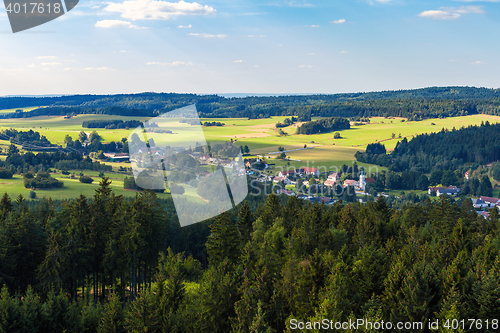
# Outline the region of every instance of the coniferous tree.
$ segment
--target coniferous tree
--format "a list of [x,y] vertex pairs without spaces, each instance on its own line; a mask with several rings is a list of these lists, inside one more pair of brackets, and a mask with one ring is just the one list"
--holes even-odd
[[239,255],[239,243],[240,235],[236,225],[231,222],[228,214],[223,212],[210,227],[211,229],[211,234],[207,240],[206,246],[211,266],[212,265],[217,265],[221,263],[227,258],[231,263],[235,263]]

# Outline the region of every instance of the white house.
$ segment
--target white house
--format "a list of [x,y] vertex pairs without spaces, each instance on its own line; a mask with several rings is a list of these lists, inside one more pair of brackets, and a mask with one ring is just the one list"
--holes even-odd
[[316,177],[320,175],[320,171],[316,168],[306,167],[302,168],[304,169],[304,173],[307,175],[311,175],[316,176]]
[[488,208],[489,206],[489,204],[485,202],[480,199],[471,199],[472,203],[474,208],[478,209],[483,208]]

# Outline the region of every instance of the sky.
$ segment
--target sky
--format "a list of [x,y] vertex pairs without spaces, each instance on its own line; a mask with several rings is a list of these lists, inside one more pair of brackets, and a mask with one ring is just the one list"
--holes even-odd
[[209,94],[222,93],[255,93],[284,94],[360,92],[457,85],[498,88],[500,77],[500,44],[497,37],[500,27],[500,0],[479,1],[471,0],[438,1],[412,0],[203,0],[196,1],[126,0],[101,1],[81,0],[75,8],[60,18],[24,32],[12,33],[4,6],[0,4],[0,95],[79,94],[102,94],[135,93],[148,91]]

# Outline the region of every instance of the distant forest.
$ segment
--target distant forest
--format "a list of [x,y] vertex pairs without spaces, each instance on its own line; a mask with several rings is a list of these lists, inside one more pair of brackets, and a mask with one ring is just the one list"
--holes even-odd
[[153,117],[172,110],[195,103],[202,118],[224,118],[233,117],[264,118],[272,116],[295,116],[307,118],[312,116],[333,117],[368,117],[373,116],[404,117],[415,121],[423,119],[476,114],[480,113],[500,115],[500,89],[494,89],[467,87],[432,87],[423,89],[342,94],[265,97],[227,98],[216,95],[178,94],[172,93],[148,93],[113,95],[80,95],[56,97],[12,97],[0,98],[0,109],[6,109],[39,106],[40,108],[31,111],[3,114],[0,118],[16,118],[51,115],[103,114],[113,115]]
[[296,131],[297,134],[304,134],[308,135],[322,133],[328,133],[334,131],[346,129],[350,128],[350,121],[344,118],[333,117],[331,118],[323,119],[307,122],[298,127]]
[[119,120],[91,120],[89,121],[83,121],[82,126],[82,127],[87,128],[99,128],[114,129],[135,128],[142,125],[142,121],[132,120],[127,121]]
[[355,156],[359,162],[377,164],[388,167],[391,171],[400,172],[407,170],[416,170],[427,173],[435,169],[440,170],[455,170],[466,164],[484,165],[500,160],[500,124],[492,125],[487,121],[480,126],[470,126],[462,129],[444,130],[436,133],[416,135],[410,142],[405,138],[399,142],[391,154],[386,154],[385,149],[381,143],[370,144],[364,153],[358,152]]

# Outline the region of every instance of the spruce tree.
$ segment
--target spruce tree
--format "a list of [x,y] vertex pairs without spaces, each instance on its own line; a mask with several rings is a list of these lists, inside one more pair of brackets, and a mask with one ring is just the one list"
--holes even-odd
[[218,265],[228,258],[233,265],[237,261],[239,254],[240,236],[236,225],[232,223],[228,214],[223,212],[210,227],[211,233],[207,240],[206,246],[210,264],[213,265]]

